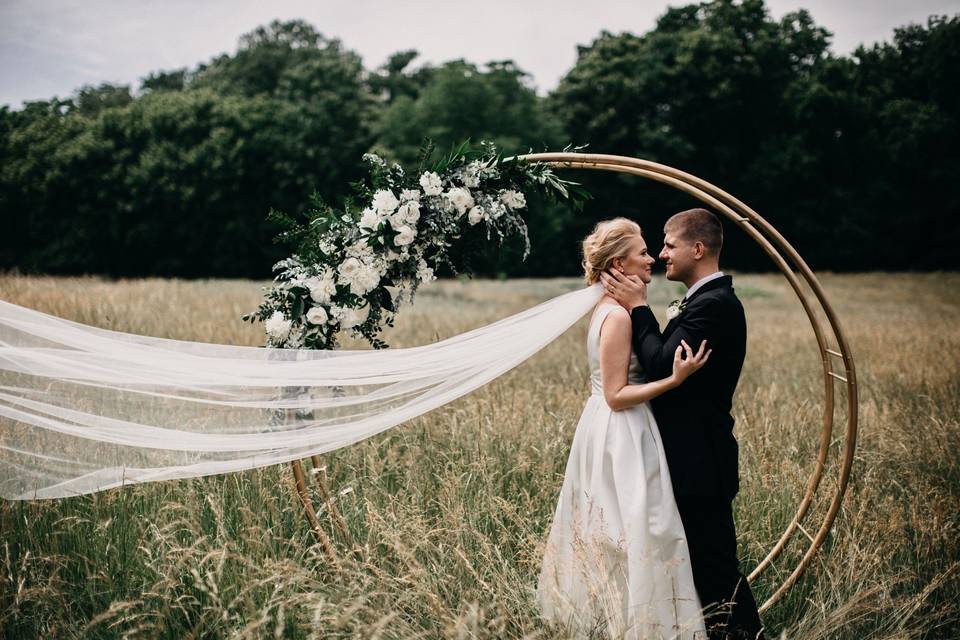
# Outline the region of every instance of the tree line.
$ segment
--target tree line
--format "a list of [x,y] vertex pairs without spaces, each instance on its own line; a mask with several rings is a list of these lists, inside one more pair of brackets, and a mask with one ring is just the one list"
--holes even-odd
[[[507,153],[560,149],[569,144],[588,144],[586,151],[643,157],[691,172],[736,195],[775,225],[816,270],[934,270],[960,267],[960,195],[960,13],[896,29],[893,39],[841,56],[830,52],[831,34],[802,9],[775,21],[762,0],[718,0],[668,9],[646,34],[602,32],[591,44],[578,47],[577,62],[549,95],[538,97],[527,74],[513,62],[417,64],[417,51],[399,51],[378,69],[366,70],[359,55],[302,20],[269,23],[241,37],[237,50],[190,68],[151,72],[134,92],[129,85],[84,86],[69,97],[29,102],[22,109],[0,108],[0,210],[3,218],[0,269],[62,274],[95,273],[113,276],[270,277],[270,266],[290,252],[272,241],[278,230],[266,217],[270,209],[301,213],[314,191],[329,202],[341,201],[365,169],[360,156],[371,150],[391,161],[414,163],[425,137],[443,150],[464,139],[491,140]],[[597,220],[625,214],[639,220],[656,250],[664,218],[696,203],[676,190],[628,176],[584,171],[568,173],[594,194],[581,213],[547,202],[532,202],[528,221],[533,250],[526,262],[519,261],[520,247],[483,256],[473,264],[479,273],[534,276],[575,275],[579,270],[578,243]],[[742,234],[728,224],[724,267],[767,271],[773,264]]]

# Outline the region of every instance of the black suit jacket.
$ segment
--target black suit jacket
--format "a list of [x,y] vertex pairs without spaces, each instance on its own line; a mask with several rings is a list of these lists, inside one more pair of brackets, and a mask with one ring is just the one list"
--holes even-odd
[[731,276],[722,276],[703,285],[690,296],[681,314],[670,321],[662,333],[650,308],[644,305],[631,311],[634,350],[649,380],[663,379],[671,374],[675,349],[683,338],[695,352],[704,338],[713,351],[706,365],[686,379],[680,386],[661,395],[651,402],[662,439],[674,489],[676,495],[716,496],[732,499],[739,489],[738,446],[732,432],[734,420],[730,413],[733,394],[739,379],[746,350],[746,323],[742,305],[734,293]]

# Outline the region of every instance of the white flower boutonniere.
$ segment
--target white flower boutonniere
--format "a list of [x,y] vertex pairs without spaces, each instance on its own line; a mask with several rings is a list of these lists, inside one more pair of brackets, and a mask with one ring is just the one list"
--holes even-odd
[[680,315],[680,314],[685,308],[687,301],[685,298],[678,300],[674,300],[667,306],[666,314],[668,321],[673,319]]

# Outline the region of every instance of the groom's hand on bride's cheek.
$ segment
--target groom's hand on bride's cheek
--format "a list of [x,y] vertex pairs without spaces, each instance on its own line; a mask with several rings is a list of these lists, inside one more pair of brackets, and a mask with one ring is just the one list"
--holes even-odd
[[647,295],[646,284],[637,276],[623,274],[615,270],[611,269],[601,273],[601,279],[608,294],[615,299],[628,311],[639,306],[647,305]]

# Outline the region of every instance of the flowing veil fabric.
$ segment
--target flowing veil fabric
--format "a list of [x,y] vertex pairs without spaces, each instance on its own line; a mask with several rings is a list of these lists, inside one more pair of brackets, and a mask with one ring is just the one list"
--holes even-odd
[[11,499],[57,498],[90,493],[126,484],[218,474],[277,464],[341,448],[376,434],[465,395],[528,359],[590,311],[603,294],[600,284],[559,296],[489,325],[428,345],[404,349],[320,351],[233,346],[157,338],[95,328],[0,300],[0,497]]

